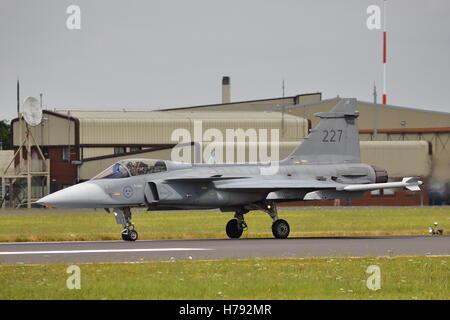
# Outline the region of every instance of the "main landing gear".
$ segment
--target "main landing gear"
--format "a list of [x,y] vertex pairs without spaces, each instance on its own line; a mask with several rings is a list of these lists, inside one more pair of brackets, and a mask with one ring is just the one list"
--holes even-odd
[[290,227],[287,221],[278,218],[278,213],[276,204],[273,202],[267,202],[260,208],[264,211],[269,214],[273,221],[272,228],[272,232],[274,237],[278,239],[286,239],[288,236],[290,232]]
[[229,221],[226,226],[226,232],[229,238],[233,239],[240,238],[243,232],[247,230],[248,228],[246,223],[244,220],[244,215],[249,211],[247,210],[242,210],[240,211],[236,211],[234,218]]
[[134,225],[131,221],[131,217],[132,217],[131,211],[129,207],[124,207],[126,208],[116,208],[114,209],[114,213],[116,220],[117,224],[121,224],[124,228],[121,234],[123,240],[128,241],[136,241],[138,238],[138,234],[136,230],[135,229]]
[[[273,221],[272,228],[272,232],[274,237],[278,239],[286,239],[289,235],[290,231],[290,227],[287,221],[278,218],[278,214],[276,204],[273,202],[265,202],[259,205],[254,209],[259,209],[264,211],[269,214]],[[234,218],[227,223],[226,228],[226,232],[229,238],[233,239],[240,238],[243,232],[248,229],[247,225],[244,220],[244,215],[250,211],[246,209],[241,210],[236,212]]]

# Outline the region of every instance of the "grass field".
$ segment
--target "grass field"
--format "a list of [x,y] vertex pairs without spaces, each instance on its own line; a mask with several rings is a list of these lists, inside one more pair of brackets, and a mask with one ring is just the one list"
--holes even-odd
[[[341,236],[386,235],[419,235],[428,233],[427,227],[436,221],[447,233],[450,228],[450,208],[400,208],[348,209],[320,209],[280,210],[279,217],[285,219],[291,224],[291,237],[300,236]],[[0,242],[23,241],[103,240],[120,239],[121,226],[116,224],[113,215],[100,210],[95,212],[72,212],[32,213],[20,214],[6,213],[0,214]],[[133,220],[139,233],[140,239],[176,239],[199,238],[226,238],[225,226],[232,214],[212,211],[174,212],[156,212],[136,211],[133,216]],[[243,237],[272,237],[271,230],[271,219],[264,212],[251,212],[245,217],[249,227],[249,231],[244,233]]]
[[[294,258],[199,261],[194,260],[165,262],[79,264],[81,271],[81,290],[69,290],[66,286],[68,264],[24,265],[0,265],[0,299],[450,299],[450,257],[380,257],[348,258]],[[435,220],[447,231],[450,227],[450,208],[437,208],[312,209],[290,210],[280,210],[280,218],[288,220],[291,226],[291,236],[331,236],[427,234],[427,229]],[[95,212],[68,212],[0,213],[0,241],[110,240],[120,238],[121,226],[116,225],[113,215],[99,210]],[[141,239],[225,238],[224,226],[233,215],[214,211],[196,212],[153,212],[137,211],[133,218]],[[271,219],[263,212],[252,212],[245,217],[250,229],[243,237],[271,237]],[[371,264],[381,267],[381,289],[376,292],[366,288],[367,269]]]
[[[69,290],[66,286],[68,265],[57,264],[30,266],[0,266],[0,299],[450,299],[450,257],[402,257],[384,258],[323,258],[269,259],[157,262],[130,264],[80,264],[81,274],[81,290]],[[369,290],[365,285],[369,276],[366,272],[369,265],[378,265],[381,271],[381,289],[376,291]]]

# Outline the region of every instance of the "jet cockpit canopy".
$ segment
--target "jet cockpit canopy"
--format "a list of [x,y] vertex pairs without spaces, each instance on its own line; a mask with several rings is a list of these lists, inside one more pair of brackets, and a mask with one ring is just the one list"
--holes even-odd
[[162,160],[144,159],[129,159],[119,161],[91,179],[91,180],[106,179],[115,179],[124,178],[141,175],[162,172],[167,171],[167,167],[166,162]]

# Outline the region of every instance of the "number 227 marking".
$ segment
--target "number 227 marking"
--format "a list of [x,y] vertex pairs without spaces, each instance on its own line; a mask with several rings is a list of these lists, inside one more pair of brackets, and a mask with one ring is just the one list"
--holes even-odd
[[323,130],[324,135],[322,141],[323,142],[329,142],[333,143],[340,142],[341,140],[343,131],[340,129],[338,130]]

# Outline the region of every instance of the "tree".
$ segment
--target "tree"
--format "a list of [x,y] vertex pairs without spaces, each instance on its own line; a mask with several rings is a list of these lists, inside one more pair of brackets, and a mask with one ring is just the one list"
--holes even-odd
[[8,150],[12,148],[11,143],[12,138],[11,133],[11,124],[6,120],[1,120],[0,123],[0,139],[1,149],[6,150]]

